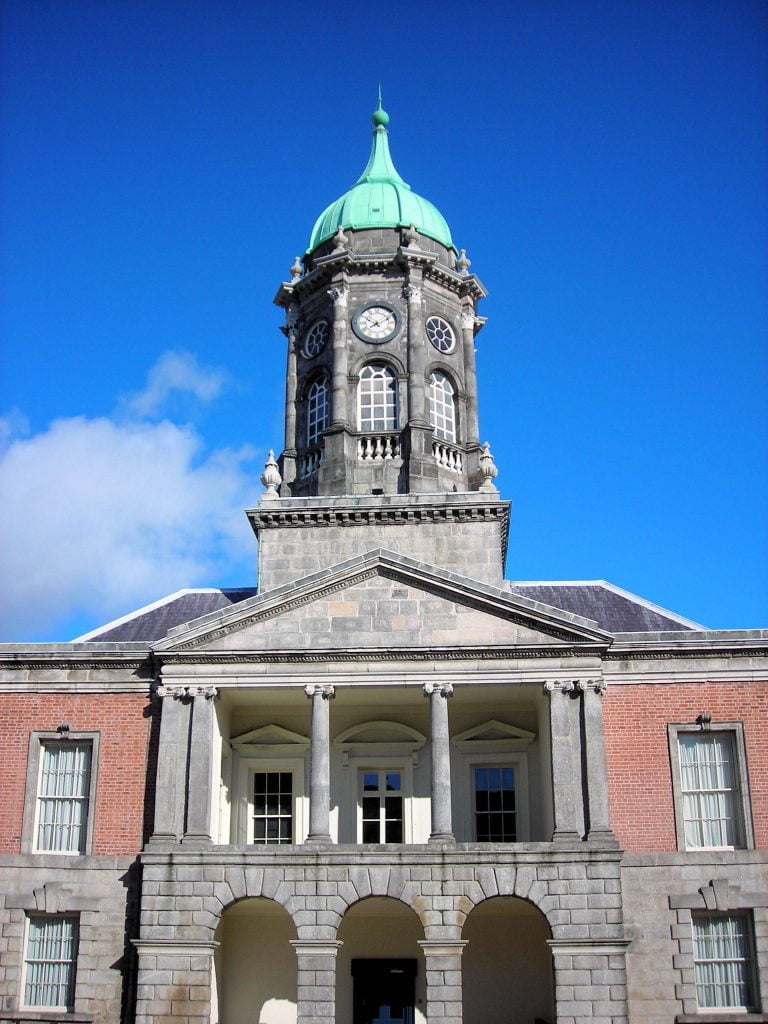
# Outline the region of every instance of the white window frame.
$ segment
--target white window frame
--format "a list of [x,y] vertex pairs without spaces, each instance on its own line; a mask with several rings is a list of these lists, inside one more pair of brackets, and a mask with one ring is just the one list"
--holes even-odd
[[528,748],[535,738],[535,733],[491,719],[454,737],[451,742],[457,753],[457,789],[459,818],[466,841],[478,843],[474,802],[474,769],[482,767],[510,767],[514,769],[516,820],[516,838],[514,842],[492,843],[487,845],[507,845],[511,848],[522,842],[530,841],[530,817],[528,763]]
[[[49,855],[60,857],[70,857],[86,855],[92,852],[93,842],[99,757],[100,732],[71,731],[63,727],[58,731],[30,733],[22,833],[21,852],[25,854]],[[60,850],[41,848],[38,839],[40,817],[42,773],[45,759],[44,750],[50,744],[90,744],[90,767],[87,794],[84,800],[87,806],[83,831],[78,849],[72,850]]]
[[[756,963],[753,923],[749,912],[695,912],[692,916],[693,961],[697,1004],[700,1010],[706,1012],[748,1013],[758,1009],[758,999]],[[700,937],[696,927],[706,921],[737,922],[742,925],[741,932],[742,946],[739,955],[725,955],[706,957],[700,955]],[[746,970],[749,1002],[717,1002],[711,1003],[702,998],[702,990],[707,989],[720,989],[725,994],[739,982],[727,979],[719,981],[712,977],[707,981],[700,980],[702,967],[708,964],[734,965],[742,964]]]
[[428,386],[429,416],[434,435],[439,439],[455,444],[457,440],[456,390],[450,378],[440,370],[434,370],[430,372]]
[[328,378],[326,373],[314,378],[307,390],[306,399],[307,425],[306,438],[308,447],[313,447],[321,443],[323,433],[330,423],[330,390]]
[[[749,791],[743,723],[739,722],[712,723],[705,729],[694,723],[671,724],[668,727],[669,748],[672,776],[673,798],[677,844],[679,850],[725,850],[754,848],[754,838]],[[695,735],[705,737],[713,734],[727,734],[733,751],[735,784],[732,799],[735,842],[729,845],[715,846],[697,845],[688,842],[685,829],[685,805],[680,752],[680,736]]]
[[[42,1011],[61,1013],[73,1012],[75,1002],[75,993],[79,939],[79,914],[39,914],[35,913],[26,916],[24,931],[24,952],[20,984],[20,1005],[22,1010],[38,1013]],[[67,965],[67,1003],[27,1002],[27,988],[32,960],[30,946],[32,926],[39,922],[57,922],[72,922],[72,957],[66,960],[62,957],[51,958],[51,961],[61,965]]]
[[[398,399],[397,376],[392,367],[385,363],[368,363],[361,369],[357,391],[357,413],[358,431],[366,433],[383,433],[396,431],[398,427]],[[363,394],[366,386],[372,396],[370,420],[364,424],[363,411]],[[376,409],[383,411],[379,418],[384,425],[376,427],[377,418]]]
[[[396,756],[384,758],[380,757],[370,763],[364,758],[351,758],[350,763],[353,768],[356,788],[355,811],[356,818],[355,825],[356,842],[363,845],[363,813],[362,802],[364,794],[362,782],[365,772],[398,772],[401,777],[401,794],[403,813],[403,837],[401,842],[386,845],[403,845],[413,843],[413,817],[412,813],[413,777],[411,766]],[[365,845],[385,845],[386,841],[382,840],[377,843],[365,843]]]
[[293,844],[302,845],[308,833],[309,811],[306,784],[307,758],[310,739],[271,723],[231,740],[234,762],[232,777],[235,781],[235,793],[231,825],[231,840],[234,844],[278,849],[281,844],[254,843],[253,830],[253,775],[258,772],[290,772],[293,777]]

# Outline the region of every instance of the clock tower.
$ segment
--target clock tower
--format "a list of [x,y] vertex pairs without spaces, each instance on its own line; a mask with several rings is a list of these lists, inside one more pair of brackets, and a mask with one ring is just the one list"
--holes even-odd
[[[287,351],[284,448],[278,462],[269,464],[263,477],[267,490],[258,508],[247,512],[259,540],[260,589],[295,580],[297,568],[312,572],[378,548],[498,583],[502,580],[509,504],[500,500],[493,481],[497,473],[488,444],[480,445],[474,339],[485,320],[476,311],[486,293],[463,249],[456,251],[447,222],[431,202],[415,193],[395,169],[389,150],[388,117],[380,102],[372,115],[373,137],[369,161],[355,184],[322,212],[313,227],[303,260],[296,259],[274,300],[284,310]],[[323,535],[306,531],[326,527]]]
[[292,280],[281,285],[275,301],[285,309],[288,352],[284,451],[281,456],[282,494],[292,496],[432,493],[477,491],[485,478],[481,473],[474,338],[484,321],[477,314],[477,303],[486,293],[478,278],[469,272],[469,260],[455,249],[447,223],[432,203],[413,192],[394,167],[388,145],[388,115],[379,105],[373,114],[373,140],[369,162],[353,187],[324,210],[313,228],[305,256],[291,268]]

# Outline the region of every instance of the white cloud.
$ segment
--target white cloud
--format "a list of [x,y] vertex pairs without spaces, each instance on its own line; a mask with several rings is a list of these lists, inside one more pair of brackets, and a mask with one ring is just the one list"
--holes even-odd
[[[207,451],[196,429],[168,422],[125,421],[81,416],[54,421],[45,432],[10,441],[0,456],[0,561],[3,580],[0,639],[38,635],[78,610],[103,622],[181,587],[214,581],[235,565],[255,562],[254,542],[242,510],[255,502],[260,491],[252,449]],[[151,372],[144,396],[159,396],[163,388],[156,381],[173,377],[173,357],[165,356]],[[205,397],[204,371],[189,378],[189,389]],[[146,398],[144,408],[149,409],[155,399]],[[213,383],[207,395],[216,394]]]
[[125,397],[123,401],[128,413],[144,417],[154,416],[172,392],[183,392],[191,394],[201,401],[208,402],[219,396],[226,381],[226,374],[221,370],[200,367],[193,354],[183,351],[171,351],[163,354],[148,374],[147,384],[142,391]]

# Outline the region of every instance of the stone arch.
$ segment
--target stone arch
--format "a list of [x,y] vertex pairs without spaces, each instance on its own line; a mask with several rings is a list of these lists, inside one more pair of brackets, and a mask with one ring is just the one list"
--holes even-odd
[[224,908],[214,938],[219,944],[214,955],[212,1010],[219,1013],[211,1019],[225,1020],[230,1024],[251,1024],[255,1020],[263,1024],[296,1024],[298,999],[296,952],[291,944],[297,937],[297,926],[288,911],[274,899],[258,896],[237,899]]
[[337,1020],[352,1020],[354,986],[359,983],[353,977],[353,963],[356,967],[367,962],[399,962],[403,968],[412,965],[414,977],[414,1024],[425,1024],[426,990],[426,977],[423,951],[420,944],[424,937],[424,926],[417,911],[398,896],[370,894],[359,899],[348,907],[343,917],[337,933],[340,944],[337,960],[337,981],[336,998]]
[[554,1021],[554,974],[551,950],[548,944],[552,931],[545,914],[529,900],[513,895],[495,895],[481,901],[469,913],[462,929],[462,939],[466,942],[462,958],[463,998],[463,1024],[530,1024],[533,1020]]

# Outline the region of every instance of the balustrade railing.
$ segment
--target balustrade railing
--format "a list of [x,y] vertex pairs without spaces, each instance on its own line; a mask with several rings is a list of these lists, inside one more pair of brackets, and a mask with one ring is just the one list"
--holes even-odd
[[371,434],[358,437],[357,447],[358,459],[366,461],[380,461],[400,457],[400,442],[398,434]]
[[318,447],[307,451],[299,456],[297,469],[298,469],[298,479],[304,479],[315,473],[318,469],[322,460],[322,447]]
[[463,471],[463,462],[461,450],[441,440],[433,439],[432,447],[433,449],[433,454],[438,465],[450,471],[459,472]]

